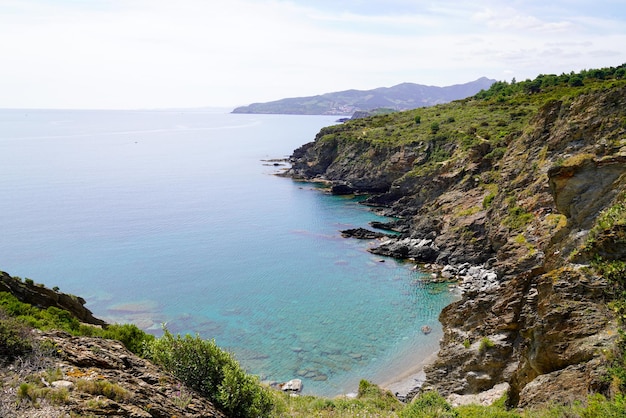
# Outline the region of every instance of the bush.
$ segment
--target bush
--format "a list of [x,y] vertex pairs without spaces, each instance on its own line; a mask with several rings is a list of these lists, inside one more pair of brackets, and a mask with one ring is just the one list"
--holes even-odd
[[494,347],[495,345],[496,344],[487,337],[483,337],[480,341],[479,347],[479,351],[482,352]]
[[[142,355],[143,349],[146,344],[154,340],[154,336],[146,333],[133,324],[117,324],[109,325],[104,329],[97,327],[83,324],[68,311],[53,306],[46,309],[39,309],[27,303],[20,302],[15,296],[7,292],[0,292],[0,308],[4,310],[8,316],[13,317],[18,321],[31,327],[43,330],[57,329],[65,331],[74,335],[78,335],[118,340],[123,343],[128,350],[138,355]],[[5,345],[14,340],[5,335],[6,340],[3,346],[0,335],[0,353],[9,348]],[[12,349],[20,349],[16,344]],[[0,328],[1,335],[4,328]],[[14,323],[11,327],[15,327]]]
[[[1,359],[10,360],[28,353],[33,349],[29,329],[21,322],[12,318],[0,319],[0,360]],[[0,318],[3,316],[0,312]]]
[[442,396],[435,392],[426,392],[416,399],[398,414],[402,418],[425,418],[429,417],[448,418],[454,418],[459,416],[457,412],[450,406]]
[[203,340],[198,336],[192,338],[189,334],[182,338],[179,334],[175,337],[164,327],[164,336],[146,344],[145,355],[154,362],[173,374],[185,384],[209,399],[230,416],[247,417],[260,417],[269,416],[273,406],[272,398],[266,389],[261,386],[257,378],[247,375],[230,353],[221,350],[213,341]]
[[108,339],[113,339],[122,342],[127,349],[132,352],[139,355],[143,352],[145,346],[155,340],[154,336],[143,331],[133,324],[114,324],[108,326],[102,333],[101,337]]
[[273,403],[269,393],[261,387],[258,378],[246,374],[234,360],[223,366],[224,378],[219,387],[219,392],[217,397],[220,405],[227,414],[231,416],[244,417],[255,417],[268,416],[273,407]]
[[376,409],[386,411],[392,411],[400,409],[401,405],[397,398],[389,391],[382,389],[377,385],[365,380],[360,380],[357,399],[366,401]]

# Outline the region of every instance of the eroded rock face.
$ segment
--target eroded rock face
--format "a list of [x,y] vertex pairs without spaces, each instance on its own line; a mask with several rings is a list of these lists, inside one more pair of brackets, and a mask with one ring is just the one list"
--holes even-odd
[[570,166],[556,166],[548,172],[550,188],[554,198],[557,210],[583,229],[589,229],[597,213],[608,205],[615,197],[626,173],[626,154],[599,159],[589,158],[578,164]]

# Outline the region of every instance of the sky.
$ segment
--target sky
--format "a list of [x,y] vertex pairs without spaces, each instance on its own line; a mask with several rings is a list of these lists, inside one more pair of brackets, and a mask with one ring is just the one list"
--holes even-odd
[[433,1],[407,0],[0,0],[0,108],[144,109],[219,106],[228,107],[351,89],[364,90],[407,82],[439,86],[465,83],[483,76],[504,81],[531,79],[540,74],[555,74],[626,64],[626,3],[622,0],[529,0],[445,0]]

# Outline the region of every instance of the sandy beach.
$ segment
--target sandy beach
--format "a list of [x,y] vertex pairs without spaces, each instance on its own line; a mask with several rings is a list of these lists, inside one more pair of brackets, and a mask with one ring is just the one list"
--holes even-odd
[[379,383],[379,386],[383,388],[391,391],[391,392],[400,396],[404,396],[416,387],[421,386],[425,380],[426,376],[423,368],[428,364],[432,363],[437,358],[437,352],[434,352],[429,356],[407,368],[404,372],[396,376],[395,378]]

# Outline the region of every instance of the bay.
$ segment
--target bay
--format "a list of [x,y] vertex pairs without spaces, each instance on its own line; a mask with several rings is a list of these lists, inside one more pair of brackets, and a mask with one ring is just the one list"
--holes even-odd
[[[163,322],[172,332],[197,333],[234,352],[245,368],[270,382],[302,377],[306,393],[329,396],[356,391],[360,378],[384,382],[436,350],[441,330],[436,316],[454,297],[447,289],[424,285],[412,266],[367,253],[368,242],[341,238],[338,230],[366,226],[369,221],[381,219],[353,198],[327,195],[314,185],[274,176],[279,168],[264,160],[288,156],[292,150],[313,139],[321,127],[335,123],[332,116],[241,115],[212,110],[99,111],[81,110],[0,110],[0,152],[4,161],[0,185],[0,269],[86,298],[95,315],[111,322],[132,322],[159,336]],[[428,336],[419,331],[424,324],[434,329]]]

